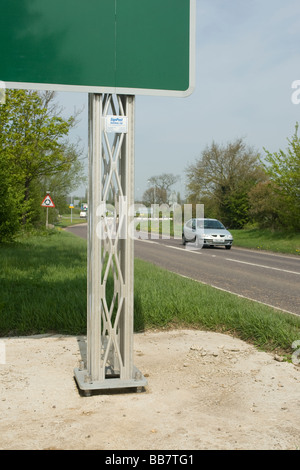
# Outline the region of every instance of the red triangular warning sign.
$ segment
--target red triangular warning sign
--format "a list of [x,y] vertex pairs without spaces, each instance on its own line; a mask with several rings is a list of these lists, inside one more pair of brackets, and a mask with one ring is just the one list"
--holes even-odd
[[47,194],[43,201],[42,200],[41,206],[46,207],[50,207],[54,208],[55,206],[55,205],[52,200],[49,194]]

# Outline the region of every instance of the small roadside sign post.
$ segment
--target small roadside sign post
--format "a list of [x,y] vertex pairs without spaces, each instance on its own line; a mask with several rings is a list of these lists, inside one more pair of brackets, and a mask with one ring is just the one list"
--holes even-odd
[[48,208],[54,208],[55,206],[52,199],[51,198],[49,193],[49,191],[43,200],[41,204],[42,207],[46,207],[46,229],[48,229]]
[[74,204],[72,202],[69,206],[69,207],[71,210],[71,224],[72,222],[72,209],[74,208]]
[[[82,92],[89,93],[89,169],[87,295],[87,356],[73,372],[79,388],[88,396],[94,390],[131,388],[140,389],[147,384],[147,380],[133,364],[134,270],[134,240],[130,231],[134,222],[132,207],[134,203],[134,153],[135,95],[186,97],[192,93],[195,85],[196,13],[196,0],[86,0],[83,7],[82,0],[41,0],[28,2],[1,0],[0,31],[1,80],[5,81],[6,88]],[[115,201],[115,230],[112,234],[106,204],[112,193]],[[112,280],[114,288],[113,296],[107,291],[107,280]],[[42,204],[46,208],[53,207],[48,194]]]

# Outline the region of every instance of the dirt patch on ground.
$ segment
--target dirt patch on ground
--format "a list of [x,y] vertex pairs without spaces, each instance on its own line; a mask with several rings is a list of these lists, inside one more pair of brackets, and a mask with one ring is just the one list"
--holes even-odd
[[244,342],[226,335],[192,330],[137,333],[134,338],[135,364],[147,378],[148,384],[142,393],[128,392],[94,394],[90,397],[85,397],[80,394],[73,376],[73,368],[77,367],[85,341],[85,337],[41,336],[4,339],[6,358],[5,364],[0,364],[1,449],[50,449],[157,450],[240,449],[300,449],[300,438],[299,367],[289,363],[275,361],[273,355],[261,352]]

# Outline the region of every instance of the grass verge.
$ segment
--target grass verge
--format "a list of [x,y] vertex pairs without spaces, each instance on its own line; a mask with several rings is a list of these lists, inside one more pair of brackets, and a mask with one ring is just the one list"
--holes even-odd
[[135,263],[135,307],[137,319],[142,322],[141,328],[158,328],[185,327],[218,332],[231,335],[253,344],[264,351],[278,351],[290,353],[292,342],[300,338],[300,318],[292,315],[286,314],[259,303],[251,301],[180,276],[137,259]]
[[266,250],[281,253],[285,253],[297,255],[300,255],[300,234],[288,232],[272,231],[269,229],[261,229],[253,228],[255,229],[230,230],[234,238],[234,245],[246,248],[250,248],[258,250]]
[[22,335],[54,331],[69,334],[84,332],[86,324],[86,241],[62,231],[50,230],[42,235],[23,237],[15,243],[0,245],[0,335]]
[[[22,335],[52,332],[67,334],[86,334],[86,241],[66,232],[54,230],[42,236],[32,236],[18,240],[16,243],[0,245],[0,336]],[[136,258],[135,263],[135,312],[134,327],[136,331],[154,328],[194,328],[230,334],[255,345],[262,350],[292,354],[292,342],[300,339],[300,317],[283,313],[266,306],[182,277]],[[112,288],[112,279],[109,284]]]
[[62,215],[59,219],[54,225],[58,228],[65,228],[74,225],[85,223],[87,223],[87,219],[85,218],[80,218],[79,215],[73,216],[71,222],[71,217]]

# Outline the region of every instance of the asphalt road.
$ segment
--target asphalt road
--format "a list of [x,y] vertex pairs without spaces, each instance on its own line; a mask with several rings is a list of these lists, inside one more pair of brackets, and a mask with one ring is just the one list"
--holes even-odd
[[[168,239],[164,240],[148,240],[135,240],[135,257],[148,261],[176,273],[210,285],[266,304],[284,311],[300,315],[300,259],[296,256],[282,255],[259,251],[240,248],[233,246],[231,250],[226,250],[222,247],[214,248],[196,249],[188,243],[187,248],[182,245],[181,240]],[[68,229],[79,236],[86,238],[87,232],[87,226],[85,225],[75,226]]]

